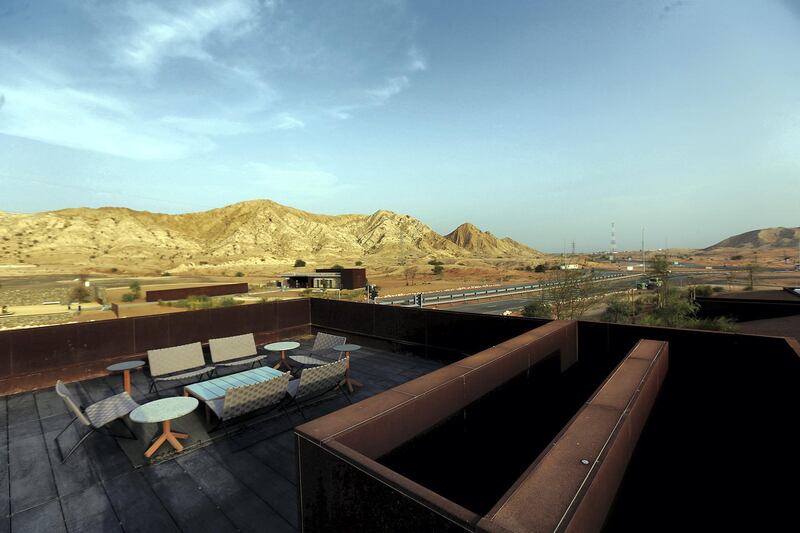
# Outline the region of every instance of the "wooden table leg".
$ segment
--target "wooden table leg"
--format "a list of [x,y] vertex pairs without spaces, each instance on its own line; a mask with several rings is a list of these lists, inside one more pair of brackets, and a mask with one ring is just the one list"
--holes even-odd
[[123,371],[124,391],[128,393],[130,396],[131,392],[131,380],[130,371],[131,370],[127,369]]
[[354,392],[353,391],[353,385],[358,386],[363,386],[363,384],[356,380],[350,377],[350,352],[345,352],[346,362],[346,369],[345,378],[340,382],[340,386],[346,384],[350,393]]
[[176,451],[181,452],[184,447],[177,439],[187,439],[190,435],[180,432],[173,432],[171,429],[171,421],[168,420],[163,422],[163,432],[150,447],[145,453],[145,457],[150,458],[161,446],[165,441],[170,443]]
[[278,369],[282,366],[284,366],[290,370],[292,368],[285,356],[285,351],[281,351],[280,354],[280,359],[277,364],[274,365],[273,369]]

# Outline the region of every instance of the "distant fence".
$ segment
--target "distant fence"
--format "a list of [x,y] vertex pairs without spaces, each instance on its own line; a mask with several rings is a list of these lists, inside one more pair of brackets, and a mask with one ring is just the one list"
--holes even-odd
[[205,342],[210,338],[249,333],[270,333],[308,325],[310,317],[309,299],[289,300],[167,314],[0,331],[0,382],[4,379],[140,353],[150,350],[200,341]]
[[[524,293],[550,288],[558,285],[559,281],[541,281],[543,282],[497,287],[481,288],[440,293],[421,293],[421,306],[457,302]],[[411,294],[401,296],[378,298],[376,303],[383,305],[392,305],[411,306],[415,305],[415,295]],[[597,282],[626,277],[639,277],[641,274],[611,273],[604,273],[592,277],[591,282]]]
[[145,298],[146,302],[166,301],[182,299],[192,296],[198,296],[202,295],[209,296],[216,296],[238,294],[246,294],[249,290],[249,285],[246,283],[235,283],[231,284],[200,286],[170,289],[148,290],[145,294]]

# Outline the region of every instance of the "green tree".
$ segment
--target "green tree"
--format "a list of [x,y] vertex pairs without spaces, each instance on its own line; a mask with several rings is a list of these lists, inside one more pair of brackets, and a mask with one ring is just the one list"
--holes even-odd
[[139,281],[134,280],[129,286],[129,288],[131,292],[134,296],[134,298],[139,298],[141,294],[141,286],[139,282]]
[[88,289],[81,283],[79,283],[72,288],[69,292],[69,301],[74,302],[82,303],[88,301],[89,293]]
[[535,266],[534,271],[535,272],[540,273],[544,273],[547,269],[547,265],[545,264],[539,264]]
[[436,275],[440,275],[444,272],[444,267],[440,264],[435,264],[432,269],[433,274]]
[[136,295],[132,293],[124,293],[121,298],[123,302],[132,302],[136,299]]
[[294,262],[294,267],[304,267],[306,266],[306,262],[304,260],[300,259],[296,259],[295,264]]
[[651,260],[651,269],[654,276],[661,279],[661,286],[657,287],[658,297],[657,307],[664,308],[669,304],[668,300],[670,295],[669,280],[671,272],[669,268],[670,265],[666,255],[656,255],[655,258]]
[[592,278],[581,271],[575,270],[559,270],[551,271],[550,280],[553,284],[547,292],[553,318],[561,320],[572,320],[580,318],[594,302],[593,291],[598,290],[597,285],[592,283]]

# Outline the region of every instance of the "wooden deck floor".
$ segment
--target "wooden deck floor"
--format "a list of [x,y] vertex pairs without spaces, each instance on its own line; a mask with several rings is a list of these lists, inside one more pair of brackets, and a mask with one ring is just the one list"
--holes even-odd
[[[113,439],[99,434],[91,436],[65,464],[60,463],[53,438],[71,419],[61,399],[52,389],[0,398],[0,532],[43,532],[184,531],[188,532],[267,531],[298,531],[296,464],[292,428],[304,421],[298,413],[291,414],[292,422],[283,417],[260,423],[231,439],[223,438],[206,447],[190,451],[171,461],[136,469]],[[432,361],[365,348],[352,356],[353,377],[366,385],[351,396],[354,403],[442,366]],[[119,375],[69,385],[88,404],[122,391],[122,380]],[[338,397],[307,409],[309,419],[337,410],[347,404],[344,398]],[[142,404],[148,399],[146,377],[138,371],[133,376],[133,397]],[[67,446],[79,436],[68,431],[63,438]]]

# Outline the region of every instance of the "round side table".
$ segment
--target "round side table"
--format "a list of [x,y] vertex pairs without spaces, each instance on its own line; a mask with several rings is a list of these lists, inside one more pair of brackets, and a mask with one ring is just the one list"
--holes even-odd
[[131,384],[130,371],[144,366],[146,362],[139,360],[134,360],[115,364],[108,366],[106,370],[113,373],[119,372],[123,372],[123,383],[124,391],[131,395]]
[[346,369],[345,378],[340,382],[340,386],[346,384],[350,393],[353,393],[353,386],[363,386],[363,384],[356,380],[350,377],[350,353],[361,349],[361,346],[356,344],[343,344],[332,347],[334,351],[340,352],[340,359],[342,353],[346,358]]
[[278,369],[283,366],[291,370],[291,366],[286,357],[285,352],[299,347],[300,343],[293,341],[282,341],[268,344],[263,347],[267,350],[274,352],[280,352],[280,359],[274,368]]
[[156,400],[142,405],[131,412],[129,416],[132,421],[139,423],[163,423],[163,430],[161,434],[144,454],[149,459],[165,442],[169,442],[175,450],[179,452],[183,451],[183,446],[177,439],[187,439],[189,434],[172,431],[171,426],[171,421],[191,413],[200,404],[196,398],[180,396]]

